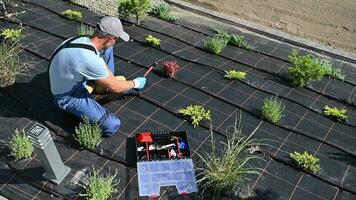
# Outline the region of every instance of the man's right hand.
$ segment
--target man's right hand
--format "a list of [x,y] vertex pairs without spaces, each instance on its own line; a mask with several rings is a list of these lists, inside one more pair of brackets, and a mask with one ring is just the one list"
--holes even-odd
[[138,77],[133,80],[134,82],[134,88],[139,89],[145,88],[144,87],[146,83],[146,78],[144,77]]

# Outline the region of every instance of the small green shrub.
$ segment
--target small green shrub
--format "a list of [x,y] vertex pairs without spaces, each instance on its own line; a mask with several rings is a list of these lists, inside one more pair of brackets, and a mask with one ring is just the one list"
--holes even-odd
[[267,120],[271,122],[276,123],[280,120],[283,114],[285,107],[281,100],[279,100],[276,96],[272,96],[274,97],[267,98],[264,102],[262,109],[262,117]]
[[0,44],[0,87],[6,87],[11,85],[15,83],[16,79],[17,76],[21,74],[28,69],[31,65],[30,63],[21,62],[20,57],[20,55],[23,49],[22,48],[20,44],[16,42],[11,44],[9,43],[3,42],[1,43]]
[[70,10],[72,9],[68,9],[64,11],[63,10],[62,15],[65,17],[73,21],[81,21],[82,19],[82,15],[80,11]]
[[242,71],[230,70],[229,71],[225,71],[225,73],[224,77],[232,80],[242,80],[246,78],[247,73]]
[[99,175],[99,172],[94,169],[92,174],[89,178],[89,183],[85,188],[85,192],[84,194],[80,194],[80,196],[85,196],[87,199],[92,200],[106,200],[110,198],[113,193],[117,192],[116,188],[118,184],[119,183],[115,181],[115,177],[117,176],[117,170],[114,175],[105,176],[101,175]]
[[4,28],[6,29],[3,29],[0,35],[2,35],[0,36],[6,40],[9,40],[13,42],[16,42],[20,41],[23,36],[22,33],[23,29],[20,28],[16,29],[8,28]]
[[204,120],[205,119],[211,121],[211,115],[210,110],[208,110],[206,111],[203,106],[199,105],[191,105],[187,107],[179,109],[178,112],[179,113],[185,116],[187,116],[191,118],[193,126],[195,127],[199,125],[200,121]]
[[310,171],[314,173],[318,172],[320,169],[319,160],[320,159],[305,151],[303,154],[297,152],[291,153],[290,152],[290,157],[296,162],[298,166],[306,170]]
[[119,13],[122,17],[127,18],[131,16],[135,17],[136,19],[137,24],[139,24],[142,19],[151,11],[152,4],[151,0],[119,0],[119,5],[118,9]]
[[8,146],[10,150],[12,156],[13,156],[17,159],[27,158],[31,157],[32,154],[34,149],[29,139],[26,135],[24,131],[19,132],[16,128],[15,133],[9,142]]
[[79,143],[81,147],[89,149],[94,149],[100,140],[101,139],[102,131],[98,124],[97,123],[93,124],[91,124],[89,120],[85,115],[83,118],[83,122],[82,122],[78,125],[80,126],[75,128],[75,132],[74,136],[75,140]]
[[95,31],[93,27],[87,25],[81,24],[79,28],[78,26],[78,35],[92,35],[94,32]]
[[151,35],[148,35],[146,38],[146,43],[153,46],[157,47],[161,45],[160,44],[161,40]]
[[289,71],[291,82],[292,80],[292,85],[299,87],[304,87],[309,81],[316,80],[320,80],[325,75],[339,79],[343,80],[345,76],[341,74],[341,70],[333,68],[331,64],[327,61],[315,58],[311,55],[299,56],[299,51],[293,50],[291,56],[290,54],[289,58],[294,66],[288,68],[288,73]]
[[152,13],[161,19],[169,21],[176,21],[180,18],[170,15],[170,12],[171,8],[169,4],[163,1],[160,2],[154,5],[152,9]]
[[205,39],[204,40],[204,46],[206,50],[210,52],[215,54],[219,54],[226,45],[226,43],[223,39],[213,36],[215,37],[209,37]]
[[347,110],[343,108],[341,109],[334,107],[333,108],[328,106],[327,104],[324,109],[324,113],[327,117],[328,116],[341,120],[346,120],[348,118],[347,114]]
[[220,193],[228,193],[232,191],[235,196],[241,196],[240,191],[246,183],[248,179],[247,176],[253,174],[260,174],[261,169],[250,166],[250,162],[254,160],[263,160],[262,158],[246,153],[247,148],[257,144],[255,140],[241,135],[241,131],[235,127],[235,132],[231,136],[227,138],[227,143],[221,142],[224,148],[220,151],[217,151],[216,146],[217,145],[213,138],[213,133],[211,133],[211,152],[202,152],[204,153],[197,152],[200,161],[197,164],[197,182],[202,189],[202,193],[211,192],[213,199],[220,199]]

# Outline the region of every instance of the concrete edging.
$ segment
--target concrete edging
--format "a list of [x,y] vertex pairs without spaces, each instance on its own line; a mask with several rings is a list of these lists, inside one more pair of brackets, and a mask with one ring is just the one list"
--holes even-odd
[[244,28],[250,31],[270,37],[274,39],[277,39],[287,43],[312,50],[326,55],[335,57],[339,59],[353,63],[356,63],[356,56],[350,53],[328,47],[319,43],[312,41],[308,39],[304,39],[290,34],[279,31],[260,25],[256,23],[252,22],[229,15],[225,14],[195,5],[191,3],[180,0],[166,0],[167,2],[179,7],[201,14],[220,20],[239,27]]

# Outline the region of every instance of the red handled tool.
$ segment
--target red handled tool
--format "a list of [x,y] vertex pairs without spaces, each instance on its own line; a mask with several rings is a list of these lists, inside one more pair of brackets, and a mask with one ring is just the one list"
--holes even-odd
[[149,67],[149,68],[145,73],[143,76],[146,77],[152,70],[155,65],[157,65],[157,62],[155,63]]

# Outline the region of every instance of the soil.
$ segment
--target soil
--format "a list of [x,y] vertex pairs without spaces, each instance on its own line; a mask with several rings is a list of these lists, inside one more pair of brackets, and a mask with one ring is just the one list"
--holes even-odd
[[313,40],[333,48],[339,49],[356,55],[356,0],[291,0],[185,0],[193,3],[211,9],[251,21],[301,37]]

